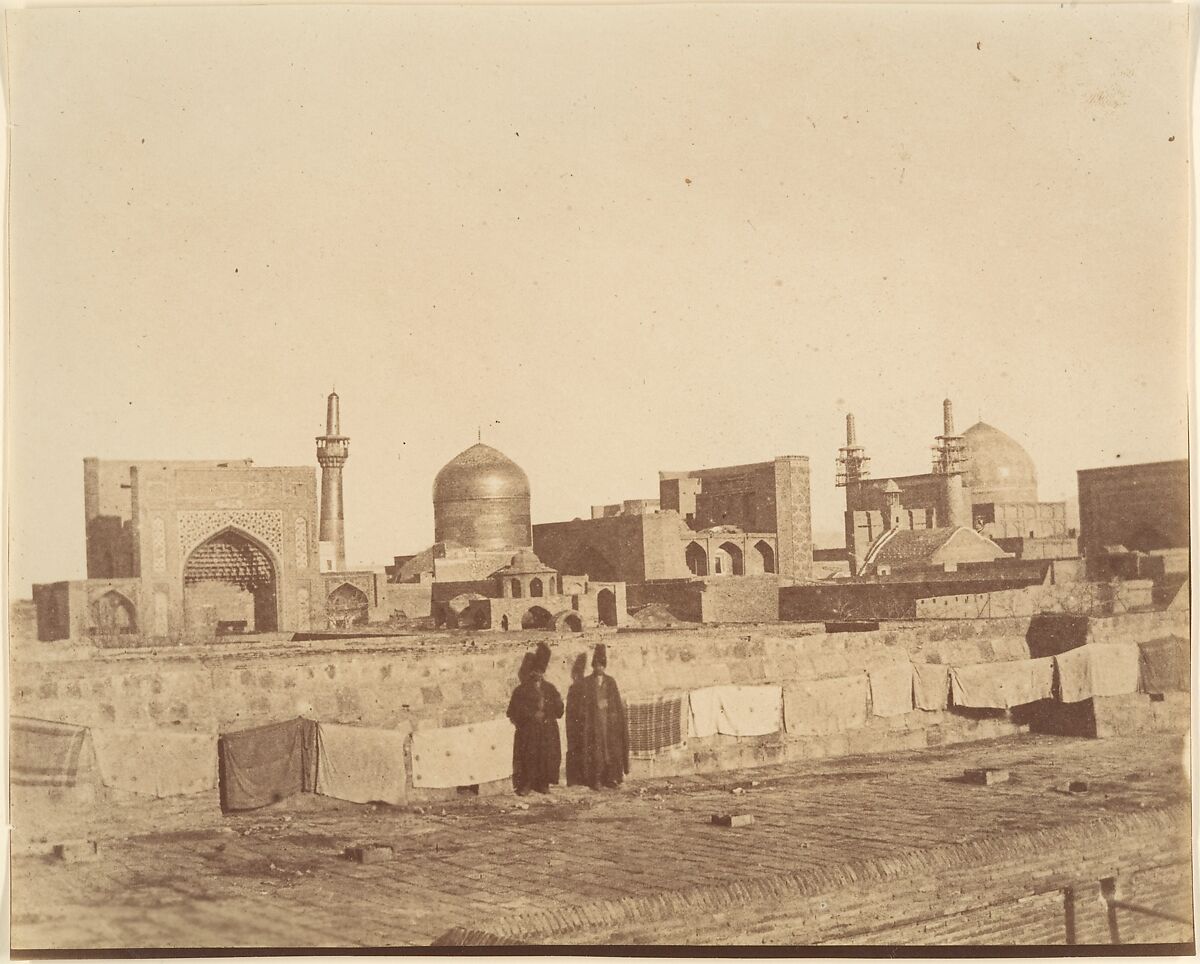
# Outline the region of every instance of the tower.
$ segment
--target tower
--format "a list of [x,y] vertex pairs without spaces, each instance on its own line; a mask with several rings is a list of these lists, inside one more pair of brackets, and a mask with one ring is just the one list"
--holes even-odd
[[943,402],[943,433],[935,438],[937,443],[933,448],[933,474],[941,478],[941,504],[938,508],[939,526],[945,527],[971,526],[971,509],[969,496],[964,486],[964,479],[967,468],[967,449],[964,437],[955,433],[952,401],[947,397]]
[[857,444],[856,437],[855,416],[849,412],[846,417],[846,444],[840,449],[837,463],[838,471],[836,481],[838,487],[852,487],[869,476],[866,465],[870,460],[862,447]]
[[322,471],[319,534],[320,542],[333,543],[335,567],[338,571],[346,569],[345,550],[342,468],[348,457],[349,438],[340,434],[340,400],[336,392],[331,392],[327,400],[326,434],[316,438],[317,448],[317,459]]

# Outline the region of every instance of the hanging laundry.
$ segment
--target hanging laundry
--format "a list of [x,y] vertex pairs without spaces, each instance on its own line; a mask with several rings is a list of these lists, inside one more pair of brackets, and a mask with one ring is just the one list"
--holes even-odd
[[954,705],[965,708],[993,708],[1006,709],[1052,696],[1053,670],[1053,656],[1036,659],[1002,661],[951,668],[952,701]]
[[140,730],[121,728],[99,728],[91,730],[101,782],[106,787],[163,798],[202,792],[215,788],[218,784],[217,739],[214,735],[158,730]]
[[913,669],[911,663],[905,662],[888,665],[869,670],[868,675],[873,715],[883,717],[902,715],[913,710]]
[[781,724],[782,702],[782,690],[780,686],[758,685],[752,686],[724,685],[694,690],[689,694],[690,734],[699,737],[719,734],[745,737],[763,735],[778,732]]
[[652,756],[661,751],[681,745],[684,740],[683,696],[675,696],[648,700],[635,700],[627,702],[627,712],[630,754],[642,757]]
[[76,785],[88,735],[87,729],[76,725],[18,717],[10,719],[10,780],[13,785],[71,787]]
[[317,755],[317,725],[312,720],[297,719],[221,735],[218,744],[220,800],[223,811],[254,809],[273,803],[300,792],[314,792],[316,783]]
[[914,694],[916,707],[922,710],[931,711],[945,710],[948,706],[950,691],[950,667],[942,664],[917,664],[913,666],[914,674]]
[[1139,644],[1139,688],[1140,692],[1158,694],[1176,691],[1190,691],[1191,683],[1190,658],[1190,644],[1188,640],[1176,637],[1163,638]]
[[410,731],[407,727],[400,729],[383,729],[339,724],[319,723],[318,728],[318,760],[316,792],[323,795],[359,803],[381,802],[402,806],[407,800],[404,750]]
[[1132,644],[1107,643],[1103,644],[1088,644],[1055,656],[1058,678],[1058,689],[1060,701],[1069,703],[1082,701],[1097,696],[1110,696],[1136,692],[1139,681],[1139,648]]
[[785,722],[787,733],[797,735],[828,735],[859,728],[866,724],[869,686],[867,675],[803,681],[789,684],[784,695]]
[[449,788],[482,784],[509,778],[512,774],[514,727],[504,716],[489,721],[445,728],[414,731],[412,735],[412,786],[425,788]]

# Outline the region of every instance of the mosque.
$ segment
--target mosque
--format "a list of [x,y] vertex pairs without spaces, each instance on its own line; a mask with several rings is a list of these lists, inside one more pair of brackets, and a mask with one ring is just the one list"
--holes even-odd
[[846,444],[839,450],[837,485],[846,489],[845,534],[850,575],[873,576],[919,570],[956,568],[960,564],[986,563],[1008,558],[1033,559],[1065,559],[1078,557],[1076,533],[1067,526],[1066,503],[1038,501],[1036,468],[1028,453],[1009,435],[981,421],[958,435],[955,430],[952,401],[943,401],[943,429],[934,442],[932,471],[921,475],[870,478],[865,448],[857,443],[854,414],[846,417]]
[[[341,431],[340,398],[333,392],[327,398],[325,434],[315,439],[320,485],[313,467],[258,467],[250,459],[174,462],[84,460],[87,578],[33,586],[40,640],[130,635],[176,639],[242,634],[349,631],[365,626],[430,618],[439,627],[485,630],[551,629],[570,631],[625,624],[629,605],[659,603],[698,621],[759,621],[778,618],[778,588],[813,581],[809,459],[794,454],[747,465],[659,472],[659,497],[592,507],[591,518],[532,526],[530,480],[514,461],[480,440],[443,465],[433,482],[434,543],[377,571],[346,568],[342,477],[351,442]],[[847,416],[847,440],[838,457],[838,484],[846,489],[845,542],[852,575],[881,576],[1022,558],[1053,559],[1077,556],[1075,532],[1067,530],[1065,504],[1038,502],[1034,463],[1015,440],[982,422],[956,435],[949,399],[930,474],[870,479],[866,450],[857,443],[853,415]]]
[[585,570],[565,574],[545,564],[534,551],[531,520],[531,492],[528,477],[516,463],[494,448],[480,442],[458,454],[438,472],[433,485],[434,544],[416,555],[396,557],[388,572],[394,583],[429,587],[432,613],[437,626],[480,629],[553,629],[579,631],[588,626],[620,626],[626,619],[626,587],[620,580],[593,581]]

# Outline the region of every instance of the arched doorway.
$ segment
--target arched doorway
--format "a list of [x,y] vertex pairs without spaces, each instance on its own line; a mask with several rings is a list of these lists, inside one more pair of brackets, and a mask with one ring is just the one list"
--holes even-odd
[[597,597],[597,611],[600,624],[608,626],[616,626],[618,621],[617,607],[615,593],[609,589],[601,589]]
[[727,541],[721,544],[717,550],[714,570],[714,574],[744,575],[744,558],[741,548],[735,544]]
[[581,616],[578,612],[570,611],[564,611],[555,618],[555,629],[562,631],[568,631],[578,633],[583,631],[583,625]]
[[708,563],[707,554],[703,547],[695,542],[690,542],[686,548],[685,553],[685,560],[689,571],[698,576],[708,576]]
[[278,627],[277,574],[268,549],[239,529],[227,528],[206,539],[190,553],[183,570],[185,626],[190,633],[215,634],[219,627],[254,632],[274,632]]
[[763,540],[759,540],[754,547],[760,558],[763,573],[773,573],[776,571],[775,566],[775,556],[774,551],[770,545]]
[[365,592],[349,583],[343,583],[330,593],[327,600],[327,617],[331,628],[347,628],[359,625],[364,625],[368,622],[369,600]]
[[550,628],[553,624],[553,617],[547,610],[539,606],[533,606],[522,616],[521,623],[521,629],[545,629]]
[[529,595],[532,597],[543,597],[543,584],[540,578],[534,577],[530,582],[530,590]]
[[132,603],[120,593],[111,589],[95,600],[92,607],[95,630],[99,635],[119,635],[136,633],[137,629],[135,613]]

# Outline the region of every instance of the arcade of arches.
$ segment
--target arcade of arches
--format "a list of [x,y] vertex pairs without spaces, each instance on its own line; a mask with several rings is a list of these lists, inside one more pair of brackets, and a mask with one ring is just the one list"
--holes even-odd
[[772,574],[776,572],[776,560],[774,547],[765,540],[759,539],[744,552],[741,546],[734,542],[727,540],[712,548],[711,552],[697,541],[690,541],[685,550],[685,560],[689,571],[696,576],[723,575]]
[[214,633],[222,624],[250,632],[272,632],[278,628],[277,577],[275,567],[268,552],[255,540],[236,529],[228,528],[207,539],[191,552],[183,569],[185,624],[189,632]]

